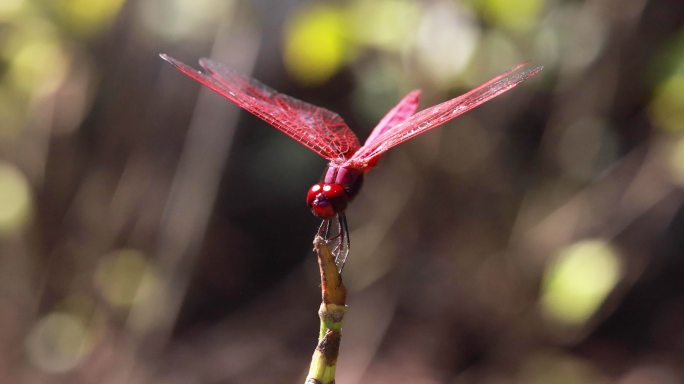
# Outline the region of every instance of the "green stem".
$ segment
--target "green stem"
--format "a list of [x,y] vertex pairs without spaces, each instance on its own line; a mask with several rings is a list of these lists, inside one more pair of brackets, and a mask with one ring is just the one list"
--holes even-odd
[[341,337],[342,322],[347,308],[345,304],[346,298],[346,291],[332,253],[326,240],[317,236],[314,241],[314,250],[317,254],[321,278],[322,302],[319,309],[320,329],[318,343],[313,355],[308,375],[305,384],[333,384],[335,380],[335,372]]

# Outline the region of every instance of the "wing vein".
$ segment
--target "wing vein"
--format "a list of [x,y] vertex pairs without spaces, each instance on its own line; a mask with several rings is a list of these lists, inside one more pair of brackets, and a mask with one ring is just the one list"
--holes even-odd
[[249,78],[221,64],[208,59],[200,59],[200,65],[205,71],[199,71],[167,55],[160,56],[190,77],[213,90],[232,102],[276,128],[307,147],[324,158],[330,160],[346,160],[360,147],[358,139],[340,116],[332,112],[278,92],[254,79]]

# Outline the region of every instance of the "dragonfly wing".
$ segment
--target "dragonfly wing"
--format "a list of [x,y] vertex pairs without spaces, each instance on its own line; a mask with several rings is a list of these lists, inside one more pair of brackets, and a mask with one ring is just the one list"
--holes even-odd
[[520,71],[523,65],[518,65],[512,69],[492,79],[463,95],[418,112],[403,122],[387,130],[370,141],[366,142],[363,147],[356,152],[349,161],[357,168],[364,168],[375,163],[378,157],[391,148],[404,142],[409,139],[425,132],[461,115],[466,112],[508,91],[527,79],[536,75],[542,70],[542,66]]
[[379,136],[386,131],[408,119],[410,117],[416,112],[419,102],[420,90],[413,90],[408,94],[394,107],[385,115],[374,129],[366,140],[366,144],[371,143]]
[[360,147],[358,139],[340,116],[328,110],[299,100],[278,92],[256,80],[240,74],[224,65],[208,59],[201,59],[200,64],[206,72],[199,71],[163,53],[162,58],[190,77],[213,90],[232,102],[268,123],[328,160],[347,159]]

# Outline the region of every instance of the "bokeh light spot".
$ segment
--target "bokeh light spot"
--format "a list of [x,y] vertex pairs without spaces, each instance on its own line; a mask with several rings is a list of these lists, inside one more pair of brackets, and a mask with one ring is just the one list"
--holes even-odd
[[592,12],[587,12],[583,5],[571,2],[566,5],[556,8],[546,20],[545,33],[549,33],[547,37],[557,40],[552,45],[557,45],[557,49],[551,49],[558,53],[558,64],[570,73],[583,71],[599,56],[603,49],[607,38],[607,32],[602,18]]
[[493,24],[506,28],[516,30],[526,30],[535,26],[539,18],[544,5],[544,0],[476,0],[475,4],[486,19]]
[[36,92],[50,92],[60,85],[66,75],[67,63],[67,57],[59,41],[53,33],[54,31],[42,22],[28,23],[26,33],[17,33],[13,35],[8,43],[8,48],[5,54],[10,57],[7,75],[8,82],[18,89],[29,94]]
[[592,316],[617,283],[620,276],[621,266],[619,258],[616,252],[608,243],[602,240],[584,240],[571,245],[560,251],[557,257],[546,270],[543,283],[541,305],[544,312],[555,320],[568,325],[580,325]]
[[26,178],[17,168],[10,164],[6,163],[0,163],[0,234],[12,233],[22,228],[26,222],[32,209],[32,202],[29,184]]
[[16,15],[23,9],[25,4],[25,0],[4,0],[0,2],[0,21],[12,18]]
[[610,382],[590,361],[561,351],[553,350],[537,349],[535,352],[526,357],[522,363],[522,367],[518,379],[514,382],[529,384],[575,384],[577,383],[606,384]]
[[145,0],[138,2],[139,12],[143,25],[156,34],[170,40],[181,40],[204,39],[215,32],[216,25],[219,18],[228,19],[232,13],[234,1],[224,0]]
[[118,13],[123,3],[123,0],[64,0],[59,2],[59,6],[55,6],[55,10],[68,27],[79,34],[89,35],[98,32],[109,25],[111,21]]
[[481,84],[483,80],[491,78],[493,74],[500,73],[516,64],[524,61],[520,52],[511,39],[509,35],[496,31],[492,31],[482,35],[476,45],[477,49],[470,63],[462,75],[462,81],[464,86],[473,87]]
[[127,308],[135,304],[139,301],[143,301],[149,296],[149,292],[150,285],[145,283],[148,279],[147,274],[152,273],[144,254],[139,251],[131,249],[122,249],[113,252],[103,259],[95,275],[96,282],[101,291],[103,296],[113,305],[119,307]]
[[48,315],[35,324],[26,340],[26,349],[29,360],[37,367],[49,373],[60,373],[68,371],[78,366],[92,349],[92,344],[88,329],[81,319],[71,314],[54,312]]
[[449,88],[455,81],[469,62],[476,48],[479,37],[479,30],[471,13],[465,8],[441,3],[428,9],[425,14],[418,32],[417,57],[425,75],[430,79],[435,87],[444,88]]
[[671,149],[669,158],[670,168],[671,175],[674,181],[681,186],[684,186],[684,137],[680,137],[674,144]]
[[[418,3],[404,0],[381,0],[377,1],[356,1],[350,10],[352,26],[350,32],[358,43],[392,51],[400,51],[406,48],[408,42],[410,42],[415,34],[420,17],[421,9]],[[372,14],[372,23],[368,20]]]
[[684,132],[684,96],[684,73],[676,73],[665,80],[656,88],[655,95],[650,106],[650,115],[655,124],[659,127],[667,131],[674,132]]
[[287,70],[299,81],[304,84],[311,85],[321,84],[335,74],[341,67],[348,51],[348,40],[345,36],[345,19],[343,10],[330,6],[319,5],[314,7],[308,7],[295,13],[288,22],[286,29],[284,49],[284,59]]

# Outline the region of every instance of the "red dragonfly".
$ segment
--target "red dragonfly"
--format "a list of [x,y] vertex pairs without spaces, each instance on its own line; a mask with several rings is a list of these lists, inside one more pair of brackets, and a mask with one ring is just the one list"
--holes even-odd
[[[162,58],[187,75],[218,93],[235,104],[263,120],[305,146],[330,162],[322,181],[313,185],[308,191],[306,201],[313,214],[323,219],[318,234],[327,239],[336,238],[336,262],[340,271],[344,265],[350,247],[346,218],[344,212],[348,204],[358,194],[365,174],[387,150],[448,121],[510,90],[527,79],[536,75],[542,70],[541,66],[525,69],[525,64],[521,64],[462,95],[416,113],[420,91],[416,90],[410,92],[392,109],[383,117],[362,146],[357,137],[339,115],[326,109],[312,105],[276,91],[256,80],[243,75],[220,63],[204,58],[198,62],[204,71],[199,71],[165,54],[159,54]],[[330,237],[331,221],[337,218],[336,236]]]

